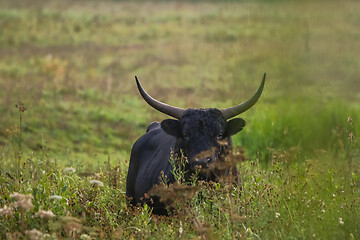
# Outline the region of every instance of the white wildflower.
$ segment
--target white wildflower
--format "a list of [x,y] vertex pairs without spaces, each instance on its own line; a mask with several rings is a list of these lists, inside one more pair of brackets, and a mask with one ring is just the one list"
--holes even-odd
[[183,232],[182,222],[180,220],[179,234],[181,236]]
[[48,211],[40,210],[34,215],[41,218],[51,218],[55,217],[55,214],[51,211],[50,210]]
[[6,204],[4,207],[0,209],[0,216],[13,216],[13,209],[11,207],[7,207]]
[[325,210],[323,209],[320,211],[323,213],[325,213]]
[[344,225],[343,219],[340,217],[339,219],[339,223],[340,225]]
[[54,239],[58,239],[56,237],[49,234],[43,234],[43,235],[42,239],[47,240]]
[[89,235],[85,234],[82,234],[80,237],[81,240],[91,240],[92,239]]
[[43,235],[40,231],[36,229],[31,229],[33,230],[26,230],[25,233],[28,237],[28,238],[32,240],[36,240],[43,239]]
[[104,186],[103,182],[102,182],[98,180],[90,180],[90,184],[93,185],[100,186],[98,187],[103,187]]
[[275,213],[275,217],[278,218],[280,217],[280,213]]
[[65,174],[70,173],[75,173],[76,171],[76,169],[72,167],[68,167],[63,170],[63,171]]

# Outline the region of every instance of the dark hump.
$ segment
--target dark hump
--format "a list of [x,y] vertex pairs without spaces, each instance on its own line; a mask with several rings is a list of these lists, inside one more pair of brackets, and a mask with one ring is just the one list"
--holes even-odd
[[154,129],[162,127],[161,126],[161,124],[159,122],[155,121],[151,123],[147,128],[146,133]]

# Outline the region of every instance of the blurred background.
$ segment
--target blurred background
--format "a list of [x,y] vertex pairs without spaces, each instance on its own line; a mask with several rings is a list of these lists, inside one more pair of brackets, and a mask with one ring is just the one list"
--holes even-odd
[[[224,108],[243,102],[251,96],[260,84],[263,73],[268,73],[265,90],[259,102],[250,110],[241,116],[248,122],[246,128],[233,138],[235,145],[243,146],[249,158],[257,158],[266,164],[272,149],[292,149],[300,154],[300,161],[320,152],[334,152],[335,156],[346,153],[359,128],[360,88],[360,3],[356,1],[132,1],[55,1],[1,0],[0,5],[0,144],[1,158],[6,160],[13,157],[16,147],[23,149],[24,154],[37,154],[43,158],[55,160],[64,165],[90,169],[105,161],[127,165],[132,145],[152,121],[160,121],[168,117],[149,107],[141,98],[137,91],[134,76],[138,76],[144,87],[152,96],[164,102],[184,108],[195,107],[213,107]],[[21,102],[25,105],[26,111],[19,109]]]

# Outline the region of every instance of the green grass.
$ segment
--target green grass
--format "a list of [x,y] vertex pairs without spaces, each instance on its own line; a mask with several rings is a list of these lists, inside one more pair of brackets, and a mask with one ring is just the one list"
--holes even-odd
[[[16,199],[9,196],[15,192],[32,195],[33,208],[28,211],[20,207],[11,210],[12,216],[0,216],[0,238],[16,239],[31,238],[29,230],[38,229],[50,239],[86,239],[90,238],[157,239],[169,238],[192,239],[360,239],[359,145],[360,113],[360,67],[358,42],[360,31],[358,27],[360,4],[355,1],[338,2],[282,1],[226,2],[208,1],[193,2],[137,1],[5,1],[0,3],[0,208],[16,205]],[[234,186],[226,182],[214,183],[202,183],[198,194],[177,204],[178,214],[168,218],[152,216],[149,208],[129,209],[125,203],[125,182],[131,147],[134,141],[145,132],[147,125],[153,121],[160,121],[167,117],[147,106],[137,92],[134,75],[138,76],[146,90],[154,97],[180,107],[211,107],[226,108],[249,98],[258,86],[264,71],[268,76],[263,95],[255,107],[242,115],[247,124],[243,131],[233,137],[234,146],[245,149],[246,160],[238,164],[240,185]],[[46,220],[37,214],[39,210],[51,210],[56,216]],[[96,179],[103,182],[104,186],[94,186],[89,182]],[[21,101],[27,109],[23,112],[14,106]],[[67,167],[75,168],[76,172],[65,172]]]

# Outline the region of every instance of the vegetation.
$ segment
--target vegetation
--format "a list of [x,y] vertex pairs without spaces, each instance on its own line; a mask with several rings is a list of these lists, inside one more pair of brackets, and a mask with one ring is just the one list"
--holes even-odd
[[[0,239],[161,239],[165,238],[198,239],[360,239],[360,143],[358,139],[360,126],[360,65],[358,41],[360,33],[360,4],[355,1],[287,1],[220,1],[181,2],[177,1],[15,1],[5,0],[0,3]],[[260,82],[263,72],[268,76],[263,95],[255,107],[241,116],[248,123],[243,131],[233,137],[235,159],[239,160],[237,185],[225,178],[217,183],[176,184],[165,189],[175,201],[176,214],[169,217],[153,216],[149,207],[129,208],[126,203],[125,184],[131,146],[152,121],[161,121],[165,116],[149,108],[138,95],[134,79],[135,73],[151,95],[178,107],[213,107],[224,108],[242,101],[251,96]]]

